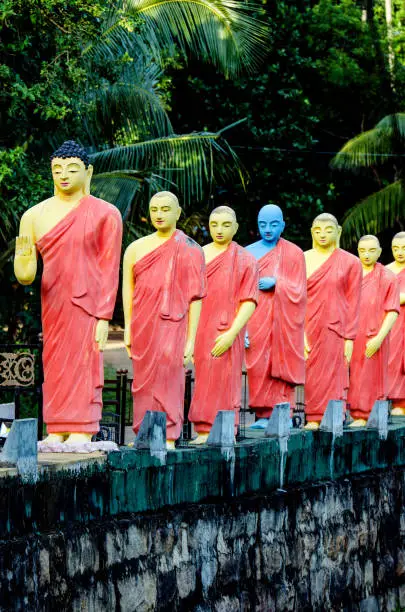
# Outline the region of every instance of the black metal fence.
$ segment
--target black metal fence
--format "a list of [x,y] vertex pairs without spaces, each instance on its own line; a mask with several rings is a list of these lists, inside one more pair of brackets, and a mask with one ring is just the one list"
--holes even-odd
[[38,420],[38,439],[42,438],[43,427],[42,396],[43,371],[42,365],[42,336],[39,336],[37,342],[22,344],[0,344],[0,402],[15,402],[15,419],[24,416],[36,416]]
[[[103,402],[104,406],[100,432],[96,439],[112,440],[124,445],[125,435],[125,428],[132,426],[133,418],[131,388],[133,379],[129,377],[127,370],[117,370],[115,379],[106,380],[103,393]],[[187,370],[185,374],[184,421],[182,433],[177,446],[187,446],[192,437],[192,424],[188,421],[188,416],[192,399],[194,386],[193,370]],[[242,372],[242,401],[237,439],[238,441],[246,438],[249,420],[254,421],[254,411],[248,406],[248,386],[246,370]],[[305,410],[303,385],[296,388],[295,405],[293,412],[293,427],[301,427],[304,423],[304,414]],[[250,419],[247,415],[252,415]]]
[[[24,416],[38,416],[38,438],[42,439],[43,427],[42,398],[43,371],[42,366],[42,340],[41,335],[36,343],[24,344],[0,344],[0,402],[14,401],[15,405],[15,419]],[[103,397],[103,410],[100,431],[93,439],[100,440],[110,440],[122,445],[125,441],[125,428],[131,426],[133,418],[131,388],[133,379],[129,377],[127,369],[116,370],[116,378],[104,380]],[[194,386],[193,370],[187,370],[185,374],[184,421],[182,433],[178,445],[187,446],[192,436],[192,425],[188,419]],[[246,438],[249,416],[255,413],[249,408],[247,376],[245,370],[242,374],[242,403],[240,413],[240,419],[237,440]],[[297,387],[296,394],[296,405],[294,411],[294,425],[298,426],[304,423],[304,402],[303,387]],[[254,417],[249,418],[253,421]]]

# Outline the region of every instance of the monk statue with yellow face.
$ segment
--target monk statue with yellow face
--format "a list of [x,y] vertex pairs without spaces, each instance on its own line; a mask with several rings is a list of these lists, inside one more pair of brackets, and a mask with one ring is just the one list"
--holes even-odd
[[305,409],[308,429],[318,429],[329,400],[346,400],[349,383],[349,366],[353,350],[353,345],[358,329],[359,311],[362,277],[362,268],[359,259],[338,247],[341,229],[335,217],[328,213],[322,213],[315,218],[311,229],[313,248],[304,253],[307,273],[307,307],[305,327],[306,380],[305,387]]
[[195,338],[201,310],[201,300],[205,295],[205,265],[202,248],[176,227],[181,211],[177,197],[171,192],[164,191],[155,194],[150,201],[149,210],[151,221],[156,231],[129,244],[124,256],[123,275],[123,300],[125,320],[125,344],[133,365],[133,428],[136,435],[147,410],[166,413],[167,450],[174,450],[176,439],[180,436],[183,420],[185,377],[185,367],[193,358]]

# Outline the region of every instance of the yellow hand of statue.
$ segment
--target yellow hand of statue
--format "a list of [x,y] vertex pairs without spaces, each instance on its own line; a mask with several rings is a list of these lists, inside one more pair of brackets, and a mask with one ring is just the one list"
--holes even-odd
[[16,238],[16,242],[15,255],[21,258],[27,258],[27,260],[34,260],[36,263],[36,247],[32,243],[30,236],[20,236]]
[[304,335],[304,356],[305,360],[307,360],[309,356],[311,349],[309,345],[305,333]]
[[14,263],[14,270],[17,280],[24,285],[28,285],[32,283],[35,278],[37,269],[36,248],[29,236],[22,235],[16,238],[16,243]]
[[183,364],[185,368],[186,368],[189,363],[194,363],[194,357],[193,359],[194,349],[194,343],[190,340],[186,342],[184,353],[184,357]]
[[229,330],[221,334],[216,338],[214,346],[210,354],[214,357],[219,357],[229,349],[232,345],[235,339],[234,334]]
[[353,340],[346,339],[344,343],[344,354],[346,361],[347,365],[350,365],[351,357],[352,359],[353,349]]
[[127,351],[128,356],[131,358],[131,344],[130,333],[130,329],[126,328],[125,327],[124,334],[124,344]]
[[97,323],[96,327],[95,340],[98,344],[99,351],[104,351],[107,341],[108,337],[109,325],[108,321],[100,319]]
[[376,336],[372,338],[366,343],[366,349],[365,354],[367,358],[370,358],[380,349],[382,341]]

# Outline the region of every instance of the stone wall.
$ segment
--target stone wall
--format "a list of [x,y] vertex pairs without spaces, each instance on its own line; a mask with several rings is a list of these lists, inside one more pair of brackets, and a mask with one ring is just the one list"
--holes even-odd
[[145,612],[149,611],[222,612],[304,610],[357,610],[363,612],[405,609],[405,471],[399,468],[343,478],[333,482],[292,487],[287,491],[230,500],[172,507],[146,514],[126,514],[81,524],[77,522],[50,531],[3,539],[0,545],[1,610],[103,612]]

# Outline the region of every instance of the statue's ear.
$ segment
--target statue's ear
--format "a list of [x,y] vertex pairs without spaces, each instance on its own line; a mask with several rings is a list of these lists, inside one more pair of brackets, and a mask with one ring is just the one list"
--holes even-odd
[[91,180],[93,173],[93,166],[91,165],[89,165],[87,169],[87,173],[85,185],[84,190],[85,195],[90,195],[90,186]]
[[342,232],[342,228],[339,224],[338,226],[338,237],[336,245],[336,248],[339,248],[340,246],[340,240]]
[[181,216],[182,210],[180,206],[179,205],[176,219],[179,220],[180,216]]

